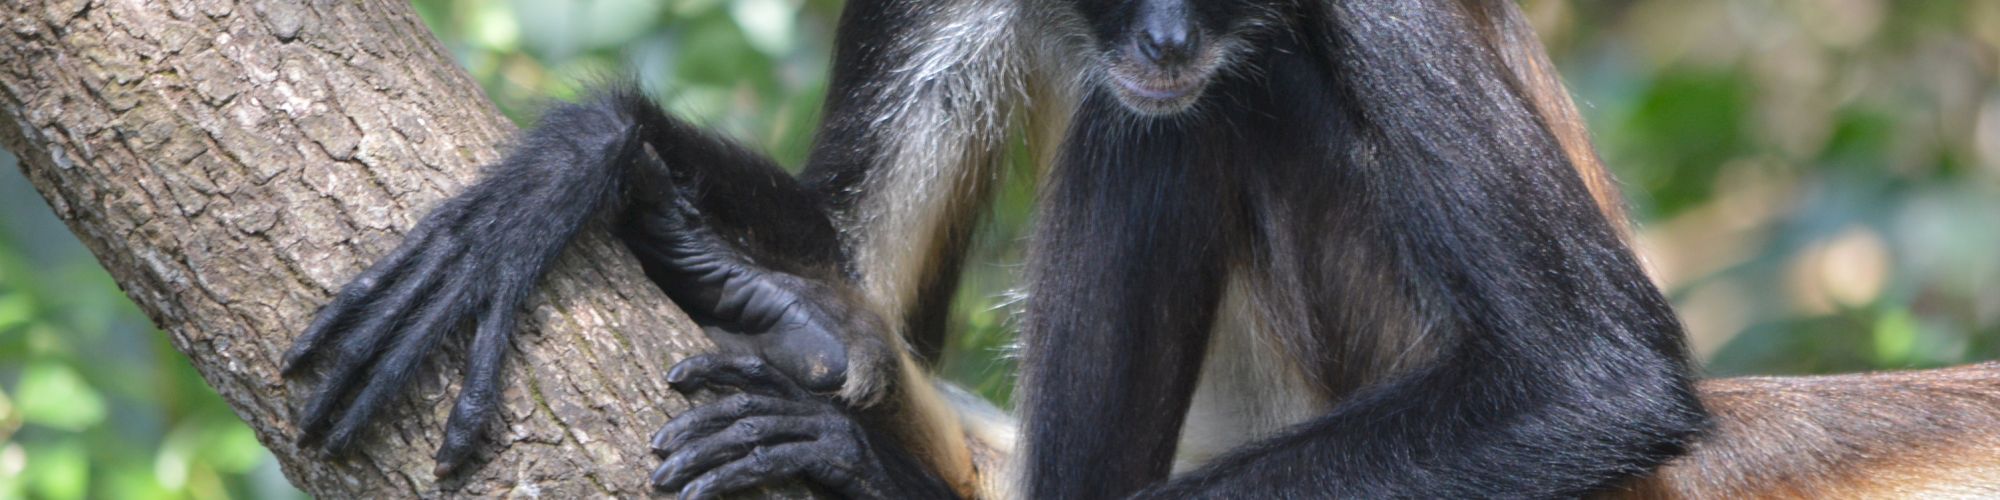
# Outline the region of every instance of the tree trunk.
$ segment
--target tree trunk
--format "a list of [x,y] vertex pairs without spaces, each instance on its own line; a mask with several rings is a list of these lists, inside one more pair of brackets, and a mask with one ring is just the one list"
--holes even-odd
[[709,345],[706,339],[644,279],[635,262],[600,231],[587,231],[551,274],[515,339],[502,417],[488,433],[490,462],[447,483],[431,477],[432,458],[456,391],[465,335],[458,335],[397,409],[381,416],[352,458],[328,461],[295,447],[292,417],[315,379],[283,380],[276,366],[291,340],[337,287],[398,244],[401,234],[431,207],[468,184],[514,131],[402,0],[236,2],[225,0],[17,0],[0,7],[0,144],[17,153],[29,179],[139,305],[277,456],[289,479],[320,497],[390,497],[462,495],[643,496],[654,459],[647,454],[646,436],[686,404],[664,384],[664,367]]

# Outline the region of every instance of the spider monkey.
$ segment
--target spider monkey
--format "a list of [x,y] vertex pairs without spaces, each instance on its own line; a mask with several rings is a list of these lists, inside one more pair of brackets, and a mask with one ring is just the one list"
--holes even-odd
[[[764,156],[670,116],[625,87],[549,111],[481,182],[426,216],[401,247],[343,288],[287,353],[287,374],[320,359],[329,372],[300,415],[301,443],[342,451],[454,324],[477,318],[466,382],[437,456],[440,475],[463,468],[492,414],[514,313],[549,264],[588,221],[606,216],[653,281],[723,344],[725,353],[687,358],[668,375],[676,389],[738,392],[674,418],[655,437],[655,486],[700,499],[783,478],[802,478],[855,498],[1362,497],[1683,497],[1997,491],[1995,366],[1851,377],[1695,381],[1678,319],[1630,251],[1618,198],[1544,52],[1514,4],[1501,0],[850,0],[841,18],[824,122],[804,170],[794,178]],[[1013,129],[1024,129],[1044,187],[1026,277],[1018,427],[923,374],[943,342],[945,313],[976,217],[990,200]],[[1965,466],[1924,460],[1947,450]]]

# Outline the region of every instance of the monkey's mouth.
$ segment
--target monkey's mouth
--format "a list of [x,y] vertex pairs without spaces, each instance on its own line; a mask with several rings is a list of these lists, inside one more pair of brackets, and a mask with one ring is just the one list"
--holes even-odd
[[1107,50],[1106,80],[1105,85],[1126,108],[1143,115],[1166,116],[1181,113],[1193,107],[1222,70],[1234,48],[1238,46],[1233,37],[1225,37],[1217,42],[1203,45],[1191,54],[1162,60],[1145,56],[1141,50],[1126,48]]
[[1178,113],[1192,107],[1202,94],[1209,81],[1207,75],[1186,75],[1176,78],[1166,78],[1142,76],[1114,70],[1109,74],[1114,93],[1124,105],[1133,110],[1147,115],[1168,115]]
[[1179,99],[1196,93],[1202,88],[1199,81],[1170,81],[1142,80],[1131,78],[1119,77],[1115,80],[1125,91],[1141,98],[1162,101],[1169,101]]

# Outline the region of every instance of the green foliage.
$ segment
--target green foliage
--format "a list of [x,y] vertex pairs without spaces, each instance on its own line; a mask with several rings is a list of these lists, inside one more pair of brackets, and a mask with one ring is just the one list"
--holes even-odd
[[1712,198],[1711,190],[1726,161],[1744,153],[1747,146],[1742,115],[1751,99],[1741,74],[1689,72],[1668,72],[1654,79],[1640,92],[1637,109],[1620,124],[1628,131],[1620,135],[1628,140],[1620,144],[1605,144],[1615,157],[1630,160],[1617,165],[1625,175],[1622,179],[1630,189],[1647,194],[1648,205],[1641,208],[1654,217],[1672,216]]
[[[1642,227],[1639,240],[1689,323],[1695,346],[1715,373],[1805,373],[1942,365],[2000,355],[2000,153],[2000,100],[1991,55],[2000,51],[2000,2],[1851,0],[1834,7],[1804,2],[1526,0],[1525,4],[1565,72],[1610,166],[1623,181]],[[295,496],[250,432],[124,296],[0,155],[0,310],[0,498],[277,498]],[[826,87],[825,73],[838,0],[584,0],[416,0],[420,14],[507,115],[525,123],[551,98],[569,99],[591,81],[633,76],[672,110],[772,152],[789,166],[803,161]],[[945,375],[999,402],[1010,397],[1012,324],[1004,294],[1013,284],[1034,192],[1026,166],[1018,163],[977,244],[954,310],[956,339],[943,360]]]
[[105,415],[103,398],[78,374],[65,364],[44,360],[34,360],[22,370],[16,390],[20,403],[15,407],[25,423],[40,425],[53,429],[74,432],[83,430],[101,422]]

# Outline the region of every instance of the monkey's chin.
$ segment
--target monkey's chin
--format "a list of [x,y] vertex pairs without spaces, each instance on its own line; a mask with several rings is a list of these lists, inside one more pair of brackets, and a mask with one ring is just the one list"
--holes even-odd
[[1154,116],[1168,116],[1181,113],[1191,108],[1202,94],[1206,86],[1205,79],[1199,79],[1171,82],[1156,82],[1121,76],[1113,76],[1111,86],[1114,94],[1125,107],[1141,115]]

